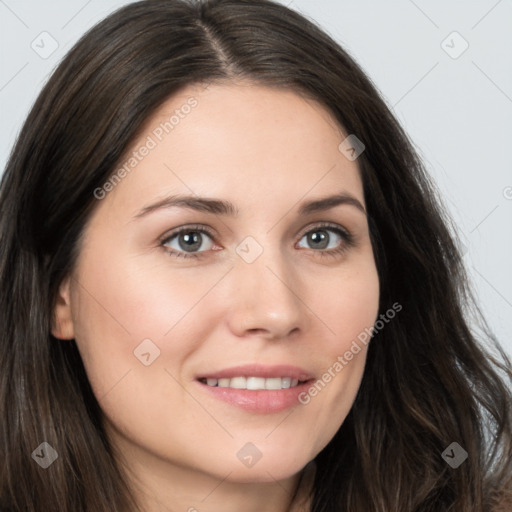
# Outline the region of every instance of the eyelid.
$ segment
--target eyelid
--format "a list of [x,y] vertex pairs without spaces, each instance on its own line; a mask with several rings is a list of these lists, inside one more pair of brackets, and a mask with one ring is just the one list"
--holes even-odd
[[349,238],[353,237],[352,233],[342,226],[338,224],[326,221],[321,221],[317,222],[313,222],[301,230],[297,236],[299,237],[299,240],[305,235],[309,232],[315,229],[328,228],[333,230],[342,232],[345,237]]
[[171,239],[182,232],[191,231],[205,232],[207,234],[214,240],[217,236],[214,230],[208,226],[204,225],[196,224],[189,225],[184,225],[174,229],[169,232],[167,232],[158,239],[162,243],[168,242]]

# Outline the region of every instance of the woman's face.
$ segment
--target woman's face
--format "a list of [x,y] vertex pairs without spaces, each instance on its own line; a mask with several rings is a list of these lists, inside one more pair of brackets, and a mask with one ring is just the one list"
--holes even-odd
[[[367,347],[359,342],[359,351],[353,350],[356,337],[374,324],[378,313],[379,283],[370,241],[362,184],[357,165],[338,145],[346,138],[325,108],[292,92],[242,83],[185,88],[162,105],[149,121],[110,181],[95,194],[99,202],[86,228],[78,261],[71,276],[61,284],[53,333],[59,338],[75,338],[94,392],[103,411],[109,436],[130,463],[190,472],[238,482],[263,482],[284,479],[298,472],[329,442],[348,414],[361,381]],[[317,380],[316,391],[307,392]],[[342,199],[322,201],[334,195]]]

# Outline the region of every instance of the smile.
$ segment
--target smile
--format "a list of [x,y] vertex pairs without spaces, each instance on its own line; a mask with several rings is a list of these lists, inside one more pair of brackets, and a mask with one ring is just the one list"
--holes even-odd
[[265,414],[277,413],[295,406],[299,404],[298,396],[305,391],[315,379],[313,374],[303,368],[286,364],[276,365],[246,364],[196,375],[196,381],[202,391],[217,401],[224,402],[232,406],[252,413]]
[[209,378],[201,379],[201,382],[212,387],[252,390],[276,390],[294,388],[303,382],[296,378],[286,377],[281,377],[267,378],[252,376],[247,377],[243,376],[237,376],[239,377],[227,378]]

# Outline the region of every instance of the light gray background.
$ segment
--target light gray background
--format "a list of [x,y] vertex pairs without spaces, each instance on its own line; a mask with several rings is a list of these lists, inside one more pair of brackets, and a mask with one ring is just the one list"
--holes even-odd
[[[369,75],[408,133],[435,179],[467,248],[465,260],[486,317],[508,352],[512,353],[512,0],[449,1],[405,0],[380,1],[376,0],[280,0],[284,3],[315,20],[351,54]],[[130,2],[118,0],[74,0],[70,1],[0,0],[0,169],[4,169],[7,157],[30,107],[49,75],[64,55],[86,30],[113,10]],[[52,50],[52,44],[59,44],[50,56],[43,54]]]

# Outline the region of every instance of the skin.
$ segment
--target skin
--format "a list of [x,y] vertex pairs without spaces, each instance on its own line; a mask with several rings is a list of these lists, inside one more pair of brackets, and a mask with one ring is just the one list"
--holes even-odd
[[[361,381],[366,357],[366,346],[309,402],[277,413],[262,414],[246,411],[212,397],[195,381],[198,374],[249,363],[299,365],[318,378],[349,348],[357,335],[374,324],[378,314],[379,284],[365,213],[348,203],[299,217],[298,209],[302,202],[344,191],[366,206],[357,161],[349,161],[337,148],[346,136],[325,107],[292,91],[239,82],[203,86],[189,86],[167,100],[149,120],[129,151],[135,151],[151,136],[159,143],[98,204],[86,227],[78,259],[72,273],[61,284],[54,311],[53,335],[64,340],[75,338],[92,387],[105,416],[105,428],[145,511],[154,512],[164,510],[212,512],[287,511],[303,469],[328,443],[349,413]],[[229,200],[240,210],[237,218],[173,206],[133,219],[141,209],[170,194],[189,194]],[[177,236],[163,246],[161,240],[176,228],[193,224],[212,228],[214,239],[203,233],[198,258],[171,257],[168,250],[186,253]],[[329,248],[321,249],[307,238],[320,222],[330,222],[354,235],[354,247],[328,228]],[[152,132],[192,97],[199,103],[159,142]],[[161,354],[147,367],[133,353],[141,341],[150,338]],[[235,250],[250,235],[264,251],[250,264]],[[235,455],[249,441],[263,454],[260,460],[248,469]],[[325,255],[328,250],[345,247],[340,254]]]

